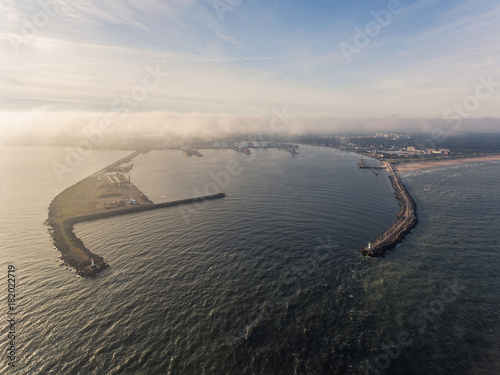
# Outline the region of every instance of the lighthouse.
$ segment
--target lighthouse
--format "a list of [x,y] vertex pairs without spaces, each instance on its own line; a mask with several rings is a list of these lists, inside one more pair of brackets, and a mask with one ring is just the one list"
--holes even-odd
[[94,266],[95,265],[94,260],[94,258],[92,258],[90,259],[91,263],[91,266]]
[[371,242],[369,242],[368,247],[368,249],[371,249]]

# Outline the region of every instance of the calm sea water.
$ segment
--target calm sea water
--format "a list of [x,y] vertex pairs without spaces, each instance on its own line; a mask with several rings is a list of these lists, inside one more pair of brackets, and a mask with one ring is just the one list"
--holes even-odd
[[[256,150],[252,158],[229,150],[203,150],[204,158],[186,157],[179,151],[153,151],[133,159],[132,181],[156,203],[220,191],[227,193],[224,199],[193,205],[163,209],[79,224],[74,229],[91,250],[105,257],[112,267],[94,278],[80,279],[53,260],[59,255],[53,248],[44,222],[51,199],[65,188],[125,155],[125,151],[93,151],[59,181],[50,164],[64,161],[67,151],[63,148],[0,148],[2,203],[0,240],[3,296],[3,347],[7,347],[7,265],[16,266],[18,315],[16,329],[19,374],[365,374],[495,374],[500,372],[499,251],[500,163],[492,162],[408,173],[401,176],[417,202],[420,223],[407,239],[384,259],[365,259],[356,251],[394,224],[399,207],[386,174],[357,169],[358,155],[304,145],[297,157],[279,150]],[[2,353],[1,373],[10,371]]]

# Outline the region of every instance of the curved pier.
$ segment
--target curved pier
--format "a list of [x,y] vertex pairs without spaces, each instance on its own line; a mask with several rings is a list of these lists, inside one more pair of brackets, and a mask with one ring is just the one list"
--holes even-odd
[[391,182],[399,201],[401,209],[397,222],[382,235],[367,246],[359,250],[363,255],[375,257],[383,256],[389,250],[393,249],[397,244],[402,242],[404,238],[418,223],[418,218],[416,212],[416,205],[413,199],[400,179],[396,174],[390,164],[385,162],[387,169],[390,173]]
[[[47,221],[54,245],[61,252],[63,261],[76,270],[77,275],[88,276],[96,274],[109,266],[101,256],[92,253],[75,234],[73,227],[76,223],[144,211],[193,203],[201,201],[226,197],[223,193],[156,204],[152,202],[138,189],[126,179],[110,178],[108,183],[106,173],[110,170],[140,154],[136,151],[134,153],[71,186],[55,197],[49,206],[49,212]],[[128,195],[128,205],[124,200],[109,202],[103,202],[111,197]],[[99,190],[103,181],[112,186],[110,192],[104,193]]]

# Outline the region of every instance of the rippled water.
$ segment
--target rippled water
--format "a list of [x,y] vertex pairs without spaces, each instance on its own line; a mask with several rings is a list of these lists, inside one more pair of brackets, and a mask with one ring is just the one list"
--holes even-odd
[[44,222],[51,199],[65,188],[128,153],[123,151],[94,151],[59,182],[52,170],[52,161],[65,161],[65,148],[0,148],[4,209],[1,218],[2,269],[14,263],[18,277],[18,373],[69,374],[291,374],[371,373],[400,374],[490,374],[499,373],[499,267],[498,239],[500,196],[499,163],[486,163],[408,173],[401,176],[417,202],[420,223],[407,239],[384,259],[364,259],[356,250],[386,230],[396,219],[399,208],[384,171],[376,176],[369,170],[357,170],[358,155],[304,145],[299,156],[276,150],[256,150],[252,158],[229,150],[203,150],[204,158],[187,157],[178,151],[153,151],[133,159],[132,181],[155,202],[182,199],[219,189],[228,195],[223,199],[195,205],[162,209],[78,224],[75,230],[91,250],[105,257],[112,268],[91,279],[77,279],[73,273],[58,265]]

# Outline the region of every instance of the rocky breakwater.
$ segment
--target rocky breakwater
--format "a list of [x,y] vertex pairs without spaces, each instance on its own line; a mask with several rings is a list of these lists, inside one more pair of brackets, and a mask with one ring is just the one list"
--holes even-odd
[[[139,189],[128,180],[118,174],[114,175],[109,175],[108,167],[66,189],[54,198],[49,207],[47,223],[55,248],[61,252],[62,260],[77,272],[78,276],[91,276],[109,267],[108,263],[100,256],[90,251],[74,233],[74,224],[81,222],[106,218],[121,215],[197,202],[207,200],[222,198],[226,195],[222,193],[206,196],[155,204],[148,199]],[[134,153],[126,160],[128,161],[139,153]],[[116,166],[116,162],[110,166]]]
[[92,253],[74,233],[73,226],[73,222],[70,220],[64,220],[60,222],[48,219],[48,224],[50,227],[49,231],[51,234],[53,242],[55,248],[61,252],[61,256],[64,263],[75,270],[77,275],[82,276],[88,276],[93,275],[109,267],[102,257],[96,254]]
[[79,221],[78,218],[83,214],[98,210],[97,204],[93,204],[88,192],[89,177],[68,188],[54,198],[49,207],[48,219],[46,223],[49,227],[49,231],[51,235],[55,248],[61,252],[61,256],[65,264],[76,270],[76,273],[81,276],[87,276],[98,273],[109,266],[102,257],[89,251],[83,243],[75,234],[73,228],[74,223]]
[[397,244],[401,243],[407,234],[414,229],[418,222],[415,202],[398,176],[397,176],[392,167],[389,163],[385,163],[390,174],[389,178],[391,179],[392,185],[400,204],[401,210],[397,218],[397,222],[383,234],[368,245],[360,250],[363,255],[375,257],[379,257],[385,255],[386,252],[395,248]]

